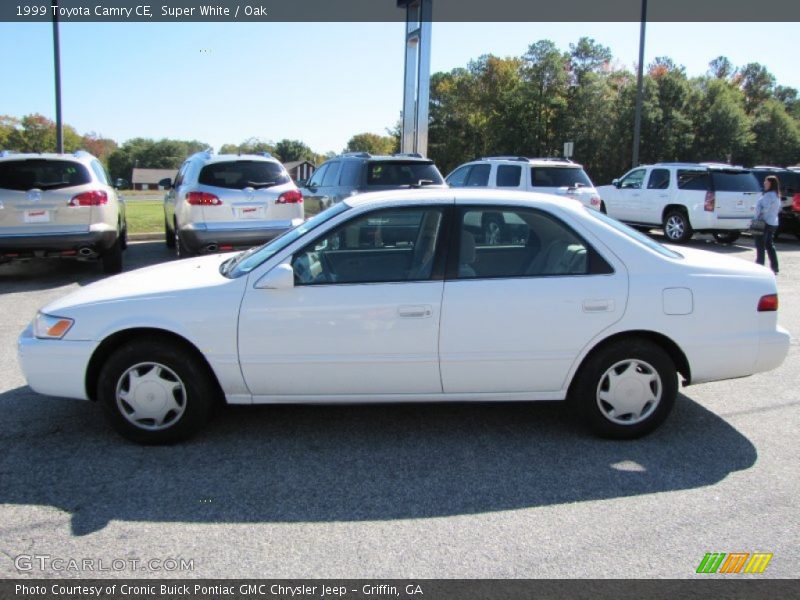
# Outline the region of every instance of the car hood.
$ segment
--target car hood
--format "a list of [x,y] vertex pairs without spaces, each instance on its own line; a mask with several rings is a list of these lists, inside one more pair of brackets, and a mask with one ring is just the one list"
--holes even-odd
[[101,303],[126,301],[136,299],[178,295],[188,291],[225,285],[236,281],[224,277],[219,271],[220,264],[232,256],[232,254],[206,256],[169,262],[143,268],[111,277],[95,282],[49,304],[41,309],[44,313],[58,315],[59,311],[75,307]]

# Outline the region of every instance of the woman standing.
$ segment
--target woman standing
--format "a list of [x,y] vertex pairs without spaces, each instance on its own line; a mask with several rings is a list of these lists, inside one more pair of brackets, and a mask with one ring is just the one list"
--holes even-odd
[[778,227],[781,204],[779,182],[776,176],[770,175],[764,179],[764,192],[757,202],[755,213],[755,219],[762,219],[765,223],[765,230],[760,234],[755,236],[756,252],[756,262],[761,265],[765,265],[765,249],[769,259],[771,269],[776,275],[779,271],[777,254],[774,244],[774,234]]

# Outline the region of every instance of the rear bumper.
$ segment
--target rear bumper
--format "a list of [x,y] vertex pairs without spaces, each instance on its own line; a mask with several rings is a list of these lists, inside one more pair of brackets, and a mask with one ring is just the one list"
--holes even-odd
[[288,230],[302,223],[302,219],[262,222],[250,224],[246,227],[238,225],[232,227],[208,223],[191,224],[178,228],[182,242],[191,252],[200,253],[207,252],[210,246],[252,247],[271,240]]
[[[116,229],[103,229],[72,233],[34,234],[20,234],[6,235],[0,234],[0,258],[26,258],[40,256],[63,256],[63,252],[76,252],[83,248],[89,248],[92,252],[100,254],[109,249],[115,242],[118,236]],[[8,256],[15,254],[19,256]]]
[[780,366],[785,359],[788,353],[790,345],[790,335],[788,331],[778,325],[774,331],[762,332],[759,339],[759,350],[758,359],[756,365],[756,372],[762,372],[771,370]]

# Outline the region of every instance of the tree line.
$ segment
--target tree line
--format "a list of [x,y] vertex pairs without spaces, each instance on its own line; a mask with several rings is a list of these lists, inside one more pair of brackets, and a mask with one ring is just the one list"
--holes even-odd
[[[562,156],[564,142],[574,141],[573,160],[582,163],[596,184],[606,183],[631,168],[637,75],[615,63],[610,49],[584,36],[563,52],[550,40],[534,42],[523,56],[500,58],[489,54],[469,63],[467,67],[434,74],[431,79],[429,154],[444,173],[467,160],[486,155],[509,155],[535,157]],[[684,68],[666,57],[658,57],[646,68],[643,84],[643,101],[639,163],[666,161],[719,161],[752,166],[758,164],[791,165],[800,162],[800,102],[796,89],[779,85],[764,65],[752,63],[737,68],[723,55],[711,61],[706,75],[688,78]]]
[[[583,164],[595,184],[605,184],[631,167],[637,76],[614,60],[610,49],[584,36],[563,52],[549,39],[533,43],[523,56],[502,58],[487,54],[458,69],[432,74],[428,154],[445,174],[461,163],[482,155],[508,155],[536,157],[562,156],[564,142],[574,141],[574,160]],[[718,161],[751,166],[758,164],[791,165],[800,162],[800,100],[797,89],[780,85],[766,67],[754,62],[737,68],[723,55],[712,60],[703,76],[688,77],[683,66],[677,65],[668,57],[659,57],[647,66],[643,82],[643,102],[639,159],[641,163],[668,161]],[[120,144],[94,133],[82,135],[66,124],[63,135],[65,152],[86,149],[106,163],[112,178],[130,179],[133,167],[177,169],[186,157],[209,146],[201,141],[136,138]],[[55,148],[55,124],[39,114],[19,118],[0,116],[0,149],[28,152],[52,152]],[[223,144],[219,153],[268,152],[283,162],[309,160],[317,165],[336,153],[318,154],[300,140],[285,139],[275,142],[252,136],[238,144]],[[386,135],[362,132],[351,137],[343,151],[385,154],[399,150],[400,126],[398,122]]]

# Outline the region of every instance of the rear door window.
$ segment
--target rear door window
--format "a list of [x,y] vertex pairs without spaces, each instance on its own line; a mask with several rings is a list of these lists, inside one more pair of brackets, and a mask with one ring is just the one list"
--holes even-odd
[[44,191],[53,190],[83,185],[91,182],[91,175],[85,166],[76,162],[61,160],[39,159],[0,161],[0,188],[18,191],[25,191],[36,188]]
[[244,160],[226,162],[212,163],[203,167],[198,178],[198,184],[231,189],[243,189],[249,187],[257,189],[288,183],[290,179],[281,165],[277,163],[264,161],[249,161]]
[[519,187],[520,183],[522,170],[521,166],[515,165],[499,165],[497,168],[496,183],[497,187]]
[[360,178],[362,162],[357,160],[350,160],[342,162],[342,165],[340,179],[340,186],[356,187],[362,184]]

